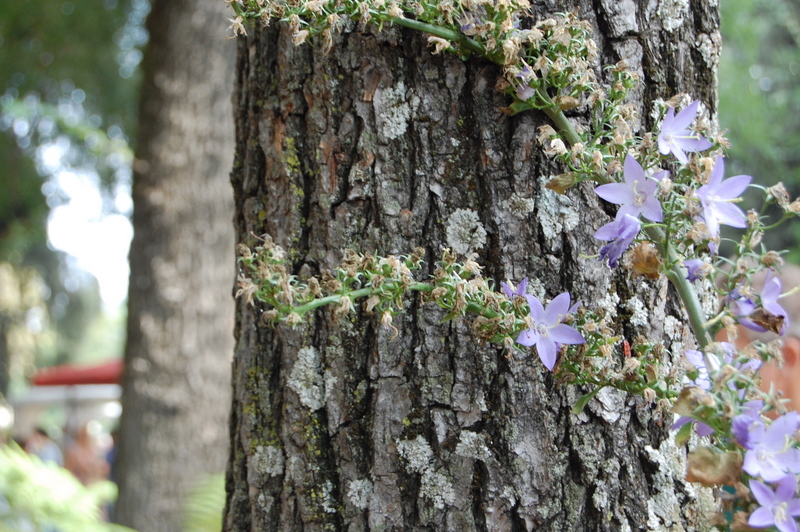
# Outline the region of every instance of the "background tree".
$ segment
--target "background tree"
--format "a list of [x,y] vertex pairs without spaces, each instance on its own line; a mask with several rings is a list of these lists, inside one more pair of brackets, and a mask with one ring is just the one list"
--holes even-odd
[[225,40],[225,3],[213,0],[199,2],[163,0],[154,2],[146,25],[150,38],[143,64],[144,72],[133,188],[134,212],[134,237],[131,245],[128,332],[123,389],[118,472],[120,494],[114,516],[119,523],[144,531],[173,531],[181,529],[181,506],[190,487],[203,474],[223,471],[227,445],[226,423],[230,393],[230,358],[233,346],[231,289],[234,277],[231,187],[227,179],[234,147],[230,100],[235,48]]
[[[327,309],[295,328],[263,326],[260,307],[238,301],[226,530],[623,530],[697,526],[704,529],[703,492],[686,486],[679,451],[668,435],[672,415],[638,399],[602,391],[580,416],[569,412],[581,391],[560,382],[532,356],[506,357],[501,349],[480,345],[466,320],[442,323],[445,313],[412,297],[387,331],[362,307],[342,317]],[[549,299],[566,290],[614,318],[619,336],[663,340],[669,350],[688,340],[664,281],[633,279],[585,255],[595,252],[594,230],[611,219],[589,187],[579,185],[563,196],[543,187],[559,169],[537,143],[537,128],[549,122],[542,113],[501,114],[510,99],[495,88],[501,69],[486,61],[431,54],[424,35],[387,24],[381,28],[349,22],[326,54],[320,46],[293,46],[291,30],[281,23],[249,31],[240,44],[236,100],[237,160],[233,173],[238,239],[252,248],[264,232],[287,251],[293,273],[302,277],[335,268],[348,248],[362,253],[406,254],[423,245],[427,265],[439,259],[447,246],[463,258],[476,251],[487,276],[496,280],[530,278],[529,291]],[[534,2],[535,21],[568,10],[589,21],[599,48],[597,67],[624,60],[643,82],[633,97],[641,112],[629,124],[635,131],[652,130],[651,101],[685,91],[715,110],[715,71],[719,51],[718,10],[704,2],[572,2]]]

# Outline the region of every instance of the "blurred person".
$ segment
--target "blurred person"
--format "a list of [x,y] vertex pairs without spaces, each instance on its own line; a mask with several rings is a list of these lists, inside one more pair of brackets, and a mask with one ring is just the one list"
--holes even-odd
[[64,464],[64,460],[62,452],[59,446],[50,436],[44,428],[40,427],[36,427],[24,446],[25,451],[40,458],[44,463],[53,463],[62,468]]
[[81,483],[87,486],[93,483],[107,478],[109,466],[88,429],[88,425],[83,425],[77,431],[73,442],[67,449],[63,466],[70,471]]

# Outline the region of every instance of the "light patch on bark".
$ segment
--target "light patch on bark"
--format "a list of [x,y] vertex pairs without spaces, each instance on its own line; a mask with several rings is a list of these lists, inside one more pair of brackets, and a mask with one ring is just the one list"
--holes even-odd
[[414,440],[402,440],[397,442],[397,451],[405,461],[407,470],[416,473],[421,473],[420,495],[430,500],[436,509],[443,509],[446,504],[452,504],[455,500],[455,491],[449,479],[444,475],[433,470],[432,463],[433,451],[429,444],[422,435],[418,435]]
[[[685,473],[685,456],[681,449],[675,445],[673,438],[666,438],[656,450],[650,445],[644,447],[649,460],[657,466],[656,481],[652,485],[656,490],[655,494],[648,500],[648,530],[655,531],[665,531],[684,530],[682,523],[681,508],[686,505],[686,501],[678,501],[677,493],[683,491],[695,500],[689,504],[695,507],[695,511],[690,513],[695,516],[696,522],[690,523],[698,530],[706,530],[710,528],[707,521],[716,510],[710,490],[702,488],[695,488],[683,480]],[[674,485],[677,481],[683,485],[683,490],[676,490]]]
[[464,430],[459,434],[459,441],[455,449],[457,455],[475,459],[485,461],[491,458],[492,454],[486,442],[486,435]]
[[458,209],[448,217],[448,224],[446,230],[446,234],[447,244],[458,254],[463,255],[467,255],[485,246],[487,233],[480,221],[476,211],[465,209]]
[[356,508],[365,509],[369,507],[369,501],[372,490],[372,483],[366,479],[358,479],[350,482],[348,486],[347,496]]
[[634,326],[645,327],[649,325],[649,317],[648,310],[639,298],[634,296],[626,301],[624,305],[627,309],[631,311],[632,315],[629,322]]
[[283,453],[280,448],[273,446],[257,446],[255,452],[251,458],[251,468],[263,474],[273,477],[283,474],[285,461]]
[[689,0],[661,0],[657,13],[662,20],[662,26],[667,32],[672,32],[683,24],[684,19],[689,7]]
[[599,391],[595,397],[596,401],[590,402],[590,408],[598,415],[604,419],[607,423],[612,424],[617,422],[625,409],[625,393],[607,386]]
[[535,205],[535,198],[527,198],[515,192],[509,199],[505,201],[505,207],[511,214],[520,219],[525,219],[528,215],[534,211]]
[[608,317],[613,318],[617,316],[617,312],[618,306],[620,302],[620,298],[616,292],[606,292],[602,299],[597,302],[597,309],[604,309]]
[[676,341],[682,338],[682,334],[683,326],[681,322],[676,318],[672,316],[666,316],[664,320],[664,334],[669,340]]
[[332,496],[333,489],[333,485],[331,481],[326,481],[320,486],[319,503],[324,512],[329,513],[336,513],[336,503]]
[[537,216],[541,225],[542,231],[547,238],[551,240],[564,233],[569,232],[576,228],[580,221],[579,213],[574,209],[572,200],[567,195],[559,194],[544,187],[545,183],[550,181],[554,176],[545,177],[543,176],[539,179],[542,186],[541,192],[538,198],[539,202],[539,207]]
[[444,509],[445,505],[453,504],[455,500],[455,491],[449,479],[444,475],[429,469],[422,473],[420,491],[421,495],[431,500],[435,508],[440,509]]
[[413,472],[420,473],[428,469],[433,455],[433,451],[429,444],[422,435],[418,435],[414,440],[401,440],[397,442],[397,449],[399,454],[405,461],[407,470]]
[[712,316],[716,314],[719,303],[718,297],[711,281],[707,278],[697,281],[694,284],[704,312],[708,316]]
[[404,83],[400,82],[394,87],[390,87],[386,89],[376,89],[373,99],[375,107],[375,113],[378,129],[385,138],[394,140],[401,137],[406,133],[411,113],[411,109],[406,100],[406,87]]
[[716,31],[710,34],[700,34],[697,39],[695,44],[700,53],[707,65],[716,69],[719,63],[721,47],[721,37],[720,32]]
[[288,386],[299,396],[301,403],[313,411],[317,410],[323,407],[325,402],[324,383],[320,365],[320,357],[318,351],[312,347],[303,347],[298,352],[298,357],[292,369],[287,382]]

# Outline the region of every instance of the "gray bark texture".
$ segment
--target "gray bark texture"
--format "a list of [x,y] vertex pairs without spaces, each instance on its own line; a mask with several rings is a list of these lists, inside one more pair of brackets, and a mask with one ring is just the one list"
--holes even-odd
[[224,472],[228,446],[226,426],[229,409],[234,307],[231,294],[235,273],[232,191],[228,177],[232,163],[234,140],[231,101],[234,77],[236,46],[226,40],[226,7],[220,0],[155,0],[147,22],[150,40],[146,53],[133,191],[135,232],[130,251],[130,279],[128,328],[120,434],[118,483],[121,490],[114,519],[141,532],[181,530],[183,504],[187,492],[202,475]]
[[[403,530],[458,531],[703,530],[710,496],[685,482],[681,453],[668,434],[672,415],[638,398],[604,391],[578,416],[569,411],[583,391],[562,383],[534,355],[507,358],[500,347],[479,345],[470,331],[470,320],[442,323],[443,311],[409,296],[404,315],[396,317],[397,338],[362,309],[336,322],[327,308],[296,329],[259,325],[259,310],[238,300],[226,531]],[[559,196],[542,185],[560,171],[534,139],[547,117],[534,111],[507,118],[498,109],[510,101],[494,88],[501,69],[483,60],[431,55],[424,36],[403,28],[360,28],[337,38],[328,56],[317,47],[292,45],[287,28],[275,23],[240,40],[236,97],[237,149],[233,177],[239,241],[255,246],[253,235],[266,233],[287,250],[297,274],[317,273],[336,266],[346,248],[378,254],[408,254],[417,245],[425,247],[431,265],[446,247],[476,252],[488,278],[518,281],[526,276],[547,300],[566,290],[589,305],[615,314],[620,333],[631,339],[641,335],[675,348],[690,339],[664,280],[631,279],[625,270],[614,271],[590,256],[600,248],[591,235],[614,215],[585,183]],[[625,59],[644,81],[634,100],[641,105],[643,127],[653,127],[647,102],[685,91],[716,109],[715,70],[719,39],[716,1],[588,1],[532,3],[540,18],[569,10],[592,23],[604,65]]]

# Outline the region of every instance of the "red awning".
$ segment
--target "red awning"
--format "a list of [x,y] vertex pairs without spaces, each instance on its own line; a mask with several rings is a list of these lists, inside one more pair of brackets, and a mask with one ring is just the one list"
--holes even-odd
[[44,368],[36,372],[31,380],[31,384],[38,386],[71,385],[96,384],[121,384],[121,378],[123,367],[123,361],[119,359],[95,365],[75,365],[69,364]]

